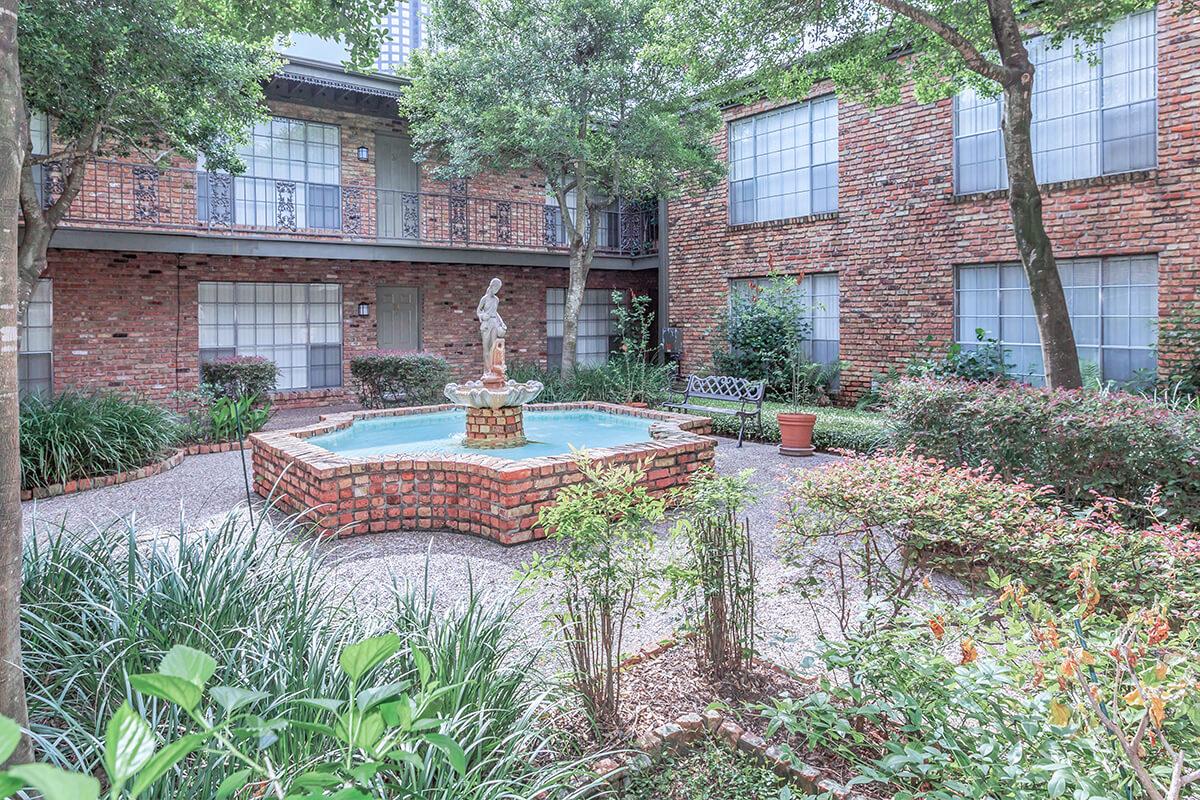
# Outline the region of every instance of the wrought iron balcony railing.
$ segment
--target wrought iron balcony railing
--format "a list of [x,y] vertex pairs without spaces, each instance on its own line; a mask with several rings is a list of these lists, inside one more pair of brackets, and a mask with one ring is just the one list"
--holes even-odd
[[[154,231],[197,231],[230,236],[257,234],[290,238],[528,250],[566,250],[567,242],[558,207],[524,200],[476,196],[453,190],[443,193],[378,189],[374,186],[321,184],[292,180],[238,176],[179,168],[162,169],[112,160],[90,163],[83,187],[66,216],[66,224]],[[623,202],[620,209],[603,213],[596,251],[607,254],[640,255],[657,251],[657,210]],[[43,198],[50,199],[62,190],[61,179],[52,163],[42,170]]]

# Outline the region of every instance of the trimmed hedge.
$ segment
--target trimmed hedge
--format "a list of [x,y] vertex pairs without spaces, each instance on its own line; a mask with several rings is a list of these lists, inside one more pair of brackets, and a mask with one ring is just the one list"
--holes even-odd
[[423,405],[441,402],[444,386],[450,381],[450,368],[448,362],[440,356],[423,352],[375,350],[352,358],[350,370],[359,401],[367,408]]
[[20,455],[22,488],[44,487],[84,478],[103,476],[136,469],[160,459],[180,440],[179,421],[170,411],[154,404],[110,394],[89,394],[65,392],[50,398],[34,395],[23,400],[20,409]]
[[1200,413],[1178,412],[1145,398],[1125,393],[1049,390],[1017,384],[976,383],[956,380],[906,379],[884,388],[884,397],[895,424],[895,445],[954,463],[980,466],[987,463],[1006,479],[1053,487],[1059,498],[1075,506],[1090,506],[1096,495],[1140,501],[1158,486],[1172,518],[1200,519]]
[[[818,417],[813,432],[813,444],[819,450],[847,450],[863,453],[871,453],[886,447],[890,440],[890,425],[886,416],[874,412],[834,407],[813,407],[796,408],[800,413],[812,413]],[[769,402],[763,405],[763,431],[761,437],[752,421],[747,423],[746,437],[752,440],[776,443],[780,442],[780,433],[776,417],[777,413],[787,413],[793,410],[789,405]],[[737,416],[713,416],[713,434],[736,436],[739,424]],[[708,405],[737,407],[737,404],[707,401]]]
[[217,397],[248,398],[264,401],[269,400],[269,393],[275,389],[279,373],[277,365],[272,361],[260,356],[231,356],[200,364],[201,384],[210,386]]

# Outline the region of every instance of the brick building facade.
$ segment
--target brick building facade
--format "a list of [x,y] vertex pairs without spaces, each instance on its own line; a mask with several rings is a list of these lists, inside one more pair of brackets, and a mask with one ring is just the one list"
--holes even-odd
[[[24,390],[115,389],[161,400],[198,386],[201,359],[237,354],[265,354],[282,367],[278,402],[287,405],[321,404],[348,398],[350,358],[377,347],[425,350],[448,358],[456,380],[476,377],[482,361],[474,307],[492,276],[504,280],[502,309],[509,326],[509,360],[545,364],[558,356],[554,326],[561,326],[561,293],[567,282],[567,259],[556,207],[547,204],[543,177],[532,173],[486,174],[453,183],[439,182],[413,161],[404,122],[395,111],[399,79],[345,75],[338,68],[303,64],[303,71],[284,71],[266,87],[271,120],[257,127],[243,155],[249,169],[241,176],[223,176],[179,159],[166,171],[127,160],[92,163],[82,190],[52,242],[47,267],[23,329],[21,367]],[[626,209],[614,216],[589,278],[592,350],[608,351],[608,308],[600,308],[614,289],[655,295],[658,263],[644,226],[651,215]],[[56,177],[52,168],[43,171],[43,191],[53,196]],[[627,242],[618,241],[617,229],[641,226]]]
[[[827,135],[809,133],[811,213],[801,216],[742,224],[744,206],[731,207],[731,188],[742,175],[736,157],[729,180],[708,191],[693,191],[669,203],[669,321],[681,331],[684,370],[702,370],[711,360],[718,320],[738,279],[761,278],[772,269],[792,276],[826,274],[836,286],[835,327],[844,366],[840,380],[846,401],[868,388],[873,377],[927,347],[927,336],[939,344],[973,339],[974,321],[1027,322],[1028,314],[1007,314],[1004,286],[997,286],[1001,313],[977,286],[991,286],[992,274],[963,274],[965,268],[1017,262],[1005,191],[962,191],[956,180],[956,146],[965,148],[962,115],[956,128],[956,99],[923,104],[910,99],[897,106],[873,108],[843,100],[836,105],[836,203],[826,211],[815,193],[823,178],[817,153]],[[1058,259],[1090,273],[1097,264],[1105,274],[1144,273],[1156,262],[1156,316],[1163,321],[1200,301],[1200,60],[1200,16],[1178,14],[1174,4],[1164,4],[1144,22],[1156,39],[1131,74],[1154,91],[1157,140],[1146,167],[1044,184],[1045,219]],[[1113,310],[1123,300],[1144,301],[1154,293],[1150,285],[1110,286],[1103,276],[1095,293],[1083,286],[1068,292],[1073,316],[1096,297]],[[716,142],[726,160],[734,136],[740,149],[751,135],[736,125],[789,105],[752,102],[724,108],[725,126]],[[1147,321],[1130,311],[1126,320],[1102,311],[1075,325],[1082,355],[1093,337],[1089,324],[1114,341],[1128,328],[1144,327]],[[1143,357],[1142,350],[1100,343],[1086,352],[1103,352],[1113,364]],[[1015,359],[1030,358],[1028,333],[1004,335],[986,325],[989,335],[1011,340]],[[1063,132],[1049,127],[1042,132],[1043,145],[1052,149]],[[963,300],[988,308],[979,317],[964,313]],[[809,101],[831,96],[829,84],[815,86]],[[1121,88],[1104,83],[1102,91],[1114,97]],[[815,131],[819,112],[812,109],[808,128]],[[1057,73],[1049,67],[1038,80],[1052,81]],[[1106,106],[1099,106],[1102,124],[1111,120]],[[1119,152],[1119,141],[1104,151],[1105,156]],[[961,153],[958,170],[971,166]],[[1047,161],[1047,174],[1058,165]]]

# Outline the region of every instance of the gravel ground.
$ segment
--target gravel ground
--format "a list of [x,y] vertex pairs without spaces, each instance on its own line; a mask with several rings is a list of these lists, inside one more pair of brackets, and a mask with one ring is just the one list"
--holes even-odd
[[[409,580],[421,585],[428,564],[430,587],[445,604],[462,598],[472,583],[486,597],[505,597],[519,591],[518,570],[535,554],[552,546],[544,542],[506,548],[486,540],[449,532],[401,532],[354,537],[322,544],[314,550],[327,566],[330,580],[344,586],[355,597],[363,613],[382,612],[394,584]],[[142,540],[186,524],[190,530],[203,527],[233,511],[245,514],[245,492],[238,452],[189,457],[177,468],[157,476],[117,486],[23,504],[26,530],[49,536],[62,524],[76,530],[133,521]],[[783,663],[797,663],[812,643],[816,627],[813,613],[790,589],[799,572],[780,561],[775,527],[783,504],[778,493],[793,470],[819,469],[838,457],[820,454],[809,458],[782,458],[774,446],[750,443],[739,449],[733,440],[718,439],[717,468],[724,474],[750,468],[761,499],[748,512],[758,563],[760,628],[764,653]],[[678,613],[670,608],[648,610],[627,633],[627,651],[669,635],[678,625]],[[545,613],[536,594],[530,593],[520,611],[532,645],[548,635],[542,622]],[[353,406],[282,411],[271,420],[272,429],[315,422],[317,416]],[[659,533],[665,538],[668,525],[662,525]]]

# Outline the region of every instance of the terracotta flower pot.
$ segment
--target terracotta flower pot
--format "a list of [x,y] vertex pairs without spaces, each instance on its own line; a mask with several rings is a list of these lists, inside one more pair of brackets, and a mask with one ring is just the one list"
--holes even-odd
[[816,419],[816,415],[803,413],[778,413],[777,418],[781,435],[780,454],[790,456],[811,456],[815,452],[812,443],[812,432]]

